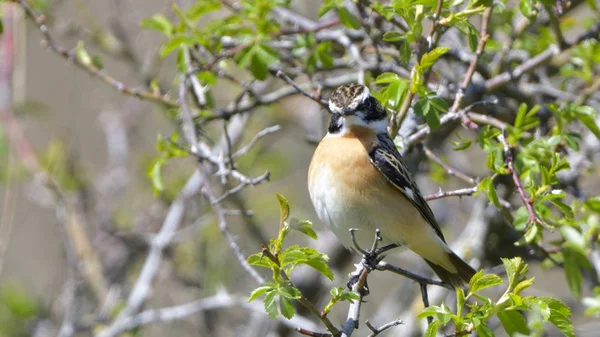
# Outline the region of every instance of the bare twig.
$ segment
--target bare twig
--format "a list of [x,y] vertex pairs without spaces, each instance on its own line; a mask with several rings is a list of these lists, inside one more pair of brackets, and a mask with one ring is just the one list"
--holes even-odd
[[306,91],[303,89],[287,75],[281,70],[277,70],[275,74],[278,77],[282,79],[289,84],[304,96],[309,98],[323,106],[327,108],[328,104],[327,100],[321,98],[318,94],[314,93],[310,93]]
[[392,327],[400,325],[405,324],[404,321],[400,320],[401,319],[398,319],[391,321],[377,328],[372,325],[368,320],[365,321],[365,325],[373,332],[366,337],[374,337],[380,334],[386,330]]
[[268,135],[276,132],[280,130],[282,128],[278,125],[274,125],[266,128],[257,133],[248,144],[243,147],[235,152],[232,156],[235,158],[243,155],[247,153],[249,150],[253,148],[260,139]]
[[[154,323],[161,323],[184,319],[198,312],[212,310],[229,307],[240,307],[255,312],[265,314],[263,306],[257,303],[248,303],[245,297],[223,293],[219,294],[179,305],[157,309],[150,309],[129,317],[112,326],[108,329],[104,330],[95,337],[114,337],[134,328]],[[311,321],[301,316],[296,315],[291,320],[281,319],[281,323],[288,326],[293,327],[300,325],[313,329],[315,328],[315,324]]]
[[[486,81],[484,86],[487,93],[491,92],[505,85],[510,81],[514,79],[520,78],[523,74],[531,72],[541,65],[546,63],[551,60],[551,58],[559,54],[561,50],[557,45],[552,45],[539,54],[524,62],[522,64],[510,71],[504,72]],[[573,42],[569,43],[565,46],[565,50],[571,48],[586,40],[593,39],[599,40],[600,26],[600,21],[590,29],[577,37]]]
[[437,193],[429,195],[424,196],[424,199],[428,201],[447,197],[456,196],[460,197],[465,196],[470,196],[477,192],[478,190],[478,186],[473,186],[475,187],[446,191],[441,191],[441,190]]
[[427,156],[429,158],[445,169],[446,173],[450,175],[454,176],[472,184],[476,184],[478,180],[460,171],[446,163],[440,158],[430,149],[426,145],[422,145],[423,150]]
[[163,104],[168,107],[178,107],[177,103],[171,100],[165,95],[159,93],[155,93],[137,88],[131,88],[127,86],[122,82],[107,74],[102,70],[96,67],[93,63],[84,62],[70,51],[63,48],[56,43],[51,34],[49,29],[45,24],[45,16],[37,16],[33,10],[25,0],[11,0],[17,2],[24,9],[27,14],[37,25],[46,40],[47,46],[56,53],[81,68],[85,70],[90,74],[100,79],[123,94],[138,97],[138,98]]

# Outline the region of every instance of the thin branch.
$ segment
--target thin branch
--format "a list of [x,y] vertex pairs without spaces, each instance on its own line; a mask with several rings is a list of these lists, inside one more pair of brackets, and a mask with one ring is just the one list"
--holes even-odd
[[303,89],[287,75],[281,70],[277,70],[275,74],[275,76],[276,76],[282,79],[289,84],[294,88],[301,94],[307,97],[323,106],[327,108],[328,104],[327,100],[321,98],[318,94],[314,93],[310,93],[306,91]]
[[477,192],[478,190],[478,186],[473,186],[475,187],[446,191],[441,191],[441,190],[437,193],[424,196],[424,199],[428,201],[442,198],[456,196],[460,197],[465,196],[470,196]]
[[278,125],[274,125],[266,128],[257,133],[249,143],[242,148],[235,152],[233,155],[234,158],[241,156],[245,154],[256,145],[257,142],[262,138],[268,135],[276,132],[280,130],[282,128]]
[[202,193],[210,203],[217,216],[220,230],[228,242],[237,260],[248,273],[258,284],[263,284],[267,281],[251,266],[248,263],[245,256],[242,252],[233,235],[231,234],[225,212],[216,198],[210,183],[208,174],[205,172],[205,168],[199,167],[198,171],[200,175],[206,182],[202,189]]
[[541,225],[548,230],[552,231],[552,229],[545,224],[537,215],[533,207],[533,200],[528,197],[520,180],[518,173],[515,168],[513,156],[512,151],[510,146],[503,135],[499,135],[498,139],[503,145],[504,151],[505,161],[509,169],[514,183],[524,204],[526,207],[529,214],[529,217],[527,225],[535,224],[536,223]]
[[487,7],[484,11],[482,15],[481,32],[481,37],[478,44],[474,57],[470,64],[464,79],[456,95],[453,105],[449,111],[452,112],[456,112],[459,108],[465,95],[467,88],[471,82],[473,75],[475,71],[480,58],[484,50],[486,43],[489,38],[489,33],[488,35],[487,29],[492,10],[492,7]]
[[90,74],[100,79],[123,94],[154,102],[160,103],[170,108],[174,108],[179,107],[177,103],[171,100],[165,95],[159,93],[155,93],[137,88],[131,88],[123,83],[107,74],[102,70],[98,68],[90,62],[84,62],[71,52],[58,45],[53,38],[48,27],[45,24],[45,18],[43,15],[37,16],[33,10],[25,0],[11,0],[17,2],[23,8],[27,14],[37,25],[46,40],[47,46],[56,53],[81,68],[85,70]]
[[[184,304],[156,309],[150,309],[129,317],[125,319],[96,335],[96,337],[114,337],[132,329],[150,324],[170,322],[187,318],[199,312],[213,310],[221,308],[240,307],[255,312],[265,314],[263,306],[257,303],[248,303],[246,297],[239,296],[226,293],[219,293],[216,295],[189,302]],[[294,327],[300,325],[314,328],[315,324],[311,321],[301,316],[296,315],[290,320],[284,319],[280,319],[281,323],[290,327]]]
[[382,261],[377,264],[377,269],[379,270],[392,272],[410,279],[420,284],[441,286],[441,287],[452,290],[454,289],[452,286],[441,281],[438,281],[421,276],[400,268],[390,264],[384,261]]
[[429,158],[445,169],[446,173],[456,177],[472,184],[477,184],[477,179],[470,176],[453,167],[446,163],[440,158],[430,149],[424,145],[420,145],[427,156]]
[[365,321],[365,325],[373,332],[366,337],[374,337],[378,335],[388,329],[392,327],[405,324],[405,322],[399,319],[398,319],[391,321],[377,328],[372,325],[368,320]]
[[[492,92],[505,85],[512,80],[520,78],[523,74],[528,73],[534,70],[538,67],[550,61],[552,57],[557,55],[562,51],[557,45],[552,45],[539,54],[528,60],[512,70],[501,73],[486,81],[484,87],[486,93]],[[598,40],[600,31],[600,21],[590,29],[577,37],[573,42],[569,43],[568,42],[564,49],[569,49],[584,41],[591,39]]]

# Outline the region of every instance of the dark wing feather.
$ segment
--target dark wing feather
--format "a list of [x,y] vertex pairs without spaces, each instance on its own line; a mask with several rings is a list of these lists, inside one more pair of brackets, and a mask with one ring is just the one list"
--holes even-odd
[[369,153],[370,161],[386,178],[386,179],[410,200],[428,222],[434,229],[440,238],[445,242],[444,237],[432,211],[428,204],[423,197],[418,187],[411,177],[404,163],[400,154],[396,148],[393,142],[387,134],[378,134],[378,143]]

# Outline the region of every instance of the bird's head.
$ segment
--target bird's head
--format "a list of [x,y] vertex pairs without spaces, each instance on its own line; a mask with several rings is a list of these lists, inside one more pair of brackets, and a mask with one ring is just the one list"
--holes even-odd
[[329,108],[332,113],[330,125],[328,130],[330,134],[342,135],[346,133],[352,126],[369,128],[378,133],[387,132],[387,115],[384,108],[374,97],[370,95],[370,91],[366,86],[358,84],[348,84],[336,88],[331,95],[329,101]]

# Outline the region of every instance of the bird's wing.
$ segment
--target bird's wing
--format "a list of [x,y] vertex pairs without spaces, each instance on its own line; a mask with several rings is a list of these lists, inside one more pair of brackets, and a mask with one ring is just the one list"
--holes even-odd
[[402,159],[393,142],[388,135],[378,135],[378,144],[374,146],[369,153],[371,163],[384,175],[386,179],[404,195],[419,211],[423,217],[433,228],[441,239],[445,242],[443,234],[430,207],[423,197],[418,187],[411,177]]

